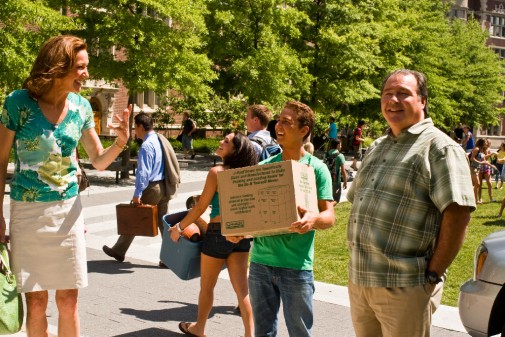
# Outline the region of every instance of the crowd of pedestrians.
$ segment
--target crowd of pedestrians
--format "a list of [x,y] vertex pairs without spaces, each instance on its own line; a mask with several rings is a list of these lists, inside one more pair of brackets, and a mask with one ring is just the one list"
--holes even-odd
[[[480,181],[487,180],[489,196],[492,200],[490,158],[494,156],[485,140],[474,142],[468,127],[463,127],[460,146],[435,127],[429,115],[427,80],[422,73],[402,68],[387,75],[381,87],[381,112],[389,128],[385,134],[373,142],[363,156],[365,120],[359,120],[355,129],[346,128],[347,145],[352,147],[354,156],[352,168],[358,172],[346,198],[352,203],[347,229],[349,260],[349,293],[352,321],[357,337],[430,336],[431,318],[440,301],[447,270],[461,247],[470,216],[480,198]],[[327,164],[311,153],[310,140],[316,121],[315,112],[304,103],[289,100],[275,119],[267,106],[251,105],[244,113],[249,136],[234,131],[225,136],[216,152],[224,162],[210,169],[201,195],[184,219],[168,230],[174,243],[210,207],[209,223],[202,229],[201,274],[196,322],[180,322],[179,329],[187,336],[205,336],[205,328],[213,303],[213,292],[221,267],[226,263],[243,322],[245,336],[276,336],[279,311],[281,304],[289,336],[312,337],[314,280],[313,269],[316,232],[329,228],[335,223],[334,206],[347,182],[338,129],[333,117],[328,128]],[[18,291],[25,294],[27,306],[27,334],[31,337],[47,335],[46,310],[49,290],[56,289],[60,336],[79,336],[78,289],[87,286],[86,258],[82,209],[77,187],[75,147],[81,142],[93,165],[102,171],[121,153],[128,140],[130,107],[117,117],[119,127],[110,126],[118,136],[111,147],[104,150],[94,129],[93,114],[89,102],[77,94],[88,76],[88,56],[85,42],[73,36],[58,36],[44,43],[23,89],[14,91],[5,101],[0,124],[0,202],[4,199],[7,164],[11,146],[15,151],[16,167],[11,184],[11,208],[10,225],[12,262],[18,283]],[[318,211],[314,212],[297,205],[299,219],[288,226],[291,233],[250,239],[222,235],[217,176],[219,172],[257,164],[261,165],[293,160],[314,168]],[[134,119],[136,136],[143,140],[132,203],[156,203],[163,215],[179,184],[179,168],[173,152],[167,141],[154,132],[151,117],[141,112]],[[186,111],[181,134],[185,155],[195,156],[192,139],[197,126]],[[113,248],[103,247],[105,253],[120,262],[134,237],[120,236]],[[0,242],[7,242],[5,218],[0,214]],[[470,155],[471,171],[465,149]]]

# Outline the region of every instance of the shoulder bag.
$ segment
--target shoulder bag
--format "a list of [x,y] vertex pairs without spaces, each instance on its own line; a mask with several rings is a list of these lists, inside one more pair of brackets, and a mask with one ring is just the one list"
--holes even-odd
[[85,190],[86,188],[90,186],[89,180],[82,164],[79,160],[78,162],[79,168],[80,173],[77,173],[78,183],[79,188],[79,192],[81,192]]
[[17,292],[15,277],[10,268],[8,251],[6,245],[0,242],[0,285],[1,289],[0,298],[0,335],[13,334],[21,330],[23,322],[23,304],[21,294]]

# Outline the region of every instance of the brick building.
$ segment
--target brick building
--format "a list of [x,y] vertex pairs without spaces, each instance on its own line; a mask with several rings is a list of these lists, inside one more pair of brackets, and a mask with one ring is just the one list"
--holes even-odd
[[[110,136],[114,133],[106,126],[112,122],[114,114],[121,114],[128,104],[129,93],[127,88],[118,81],[112,83],[101,80],[87,80],[84,86],[87,89],[91,89],[91,93],[89,99],[94,113],[95,127],[97,134],[104,136]],[[152,91],[144,91],[136,94],[134,100],[134,114],[141,112],[151,113],[156,112],[160,101],[161,97]],[[174,137],[178,134],[181,127],[182,115],[175,117],[174,124],[165,126],[169,129],[165,133],[167,136]],[[116,60],[124,60],[126,54],[112,47],[111,52]]]

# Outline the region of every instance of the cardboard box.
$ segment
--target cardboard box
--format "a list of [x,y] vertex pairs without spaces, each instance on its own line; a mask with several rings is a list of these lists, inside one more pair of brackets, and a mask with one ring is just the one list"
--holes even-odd
[[317,193],[314,169],[310,166],[294,161],[284,161],[282,162],[228,170],[218,173],[218,185],[222,231],[222,235],[253,236],[265,236],[289,233],[288,229],[292,223],[300,219],[296,206],[301,206],[313,212],[319,212],[318,208]]
[[195,278],[200,277],[200,264],[201,242],[192,242],[183,237],[176,243],[171,240],[168,230],[169,227],[173,226],[182,220],[189,211],[183,211],[177,213],[169,214],[162,216],[164,229],[162,237],[162,244],[160,254],[160,260],[182,280],[189,280]]

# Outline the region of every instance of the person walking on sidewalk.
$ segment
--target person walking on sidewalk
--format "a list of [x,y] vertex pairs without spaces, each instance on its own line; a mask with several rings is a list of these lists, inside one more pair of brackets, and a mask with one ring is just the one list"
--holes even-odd
[[353,157],[353,161],[351,165],[351,168],[356,171],[358,170],[357,163],[359,161],[362,159],[362,144],[365,140],[363,137],[362,130],[365,125],[366,124],[364,120],[360,120],[358,123],[357,128],[354,130],[352,143],[354,155]]
[[[28,336],[47,336],[48,325],[46,314],[48,299],[48,290],[56,290],[56,303],[58,310],[58,336],[80,336],[80,324],[78,310],[78,289],[88,286],[86,250],[81,200],[78,193],[76,147],[80,141],[95,168],[103,171],[121,153],[129,138],[128,122],[132,106],[124,110],[121,116],[114,115],[120,126],[108,126],[118,135],[113,144],[104,150],[94,128],[93,112],[90,103],[78,93],[89,76],[87,47],[84,41],[74,36],[62,35],[48,39],[42,46],[22,90],[16,90],[7,97],[1,114],[0,133],[0,205],[4,200],[7,168],[11,146],[14,150],[15,168],[11,183],[10,202],[10,235],[13,270],[17,280],[18,291],[26,295],[26,330]],[[7,243],[5,218],[0,207],[0,242]]]
[[381,88],[381,111],[390,129],[370,146],[346,197],[352,204],[347,230],[348,246],[350,253],[348,288],[352,321],[357,337],[372,336],[396,337],[405,336],[430,337],[431,316],[440,303],[446,270],[457,254],[463,243],[471,212],[476,208],[467,157],[461,146],[436,127],[428,116],[428,99],[427,82],[424,74],[412,70],[402,69],[393,72],[386,77]]
[[343,154],[339,152],[341,148],[341,144],[339,140],[335,139],[331,139],[329,146],[329,151],[325,155],[325,161],[330,171],[332,178],[332,189],[334,201],[339,204],[342,192],[342,189],[347,189],[347,173],[345,169],[345,158]]
[[214,289],[219,275],[224,264],[226,263],[232,284],[238,299],[239,306],[245,330],[245,337],[254,337],[254,327],[247,280],[247,269],[250,246],[250,239],[243,239],[235,243],[230,242],[221,234],[220,209],[218,196],[217,173],[225,170],[255,165],[257,164],[257,155],[251,141],[245,136],[239,133],[230,133],[221,142],[215,153],[223,159],[223,165],[213,167],[209,170],[203,190],[195,206],[191,208],[182,221],[174,226],[169,228],[170,236],[174,242],[178,242],[184,229],[197,221],[211,204],[210,220],[203,238],[201,260],[201,274],[197,321],[194,323],[180,322],[179,329],[184,333],[191,336],[205,336],[205,326],[213,305]]
[[190,117],[190,112],[186,110],[183,114],[183,120],[181,133],[182,135],[182,147],[184,155],[183,159],[187,159],[186,154],[191,152],[191,159],[195,159],[195,151],[193,147],[193,135],[196,130],[196,124]]
[[303,147],[304,142],[311,133],[315,124],[315,113],[305,104],[290,100],[282,110],[276,128],[278,142],[283,148],[283,152],[264,161],[260,164],[274,163],[289,160],[295,160],[313,167],[315,172],[319,213],[312,213],[298,205],[300,220],[292,223],[290,229],[293,233],[288,234],[254,238],[249,275],[249,284],[256,336],[277,336],[277,317],[281,301],[283,305],[286,324],[290,336],[303,337],[312,336],[314,283],[313,276],[314,243],[316,230],[327,229],[334,224],[334,209],[333,205],[331,176],[327,167],[322,161],[306,152]]
[[[138,114],[134,117],[135,131],[135,136],[143,141],[138,154],[138,166],[136,172],[135,190],[131,202],[134,204],[142,204],[157,205],[158,211],[158,227],[162,236],[163,228],[162,216],[168,213],[168,203],[175,193],[180,182],[179,173],[180,175],[179,167],[174,150],[165,137],[156,133],[153,129],[153,121],[151,116],[143,112]],[[109,256],[120,262],[124,261],[126,253],[135,237],[131,235],[120,235],[117,241],[112,248],[104,245],[102,249]],[[166,267],[160,261],[159,267]]]

